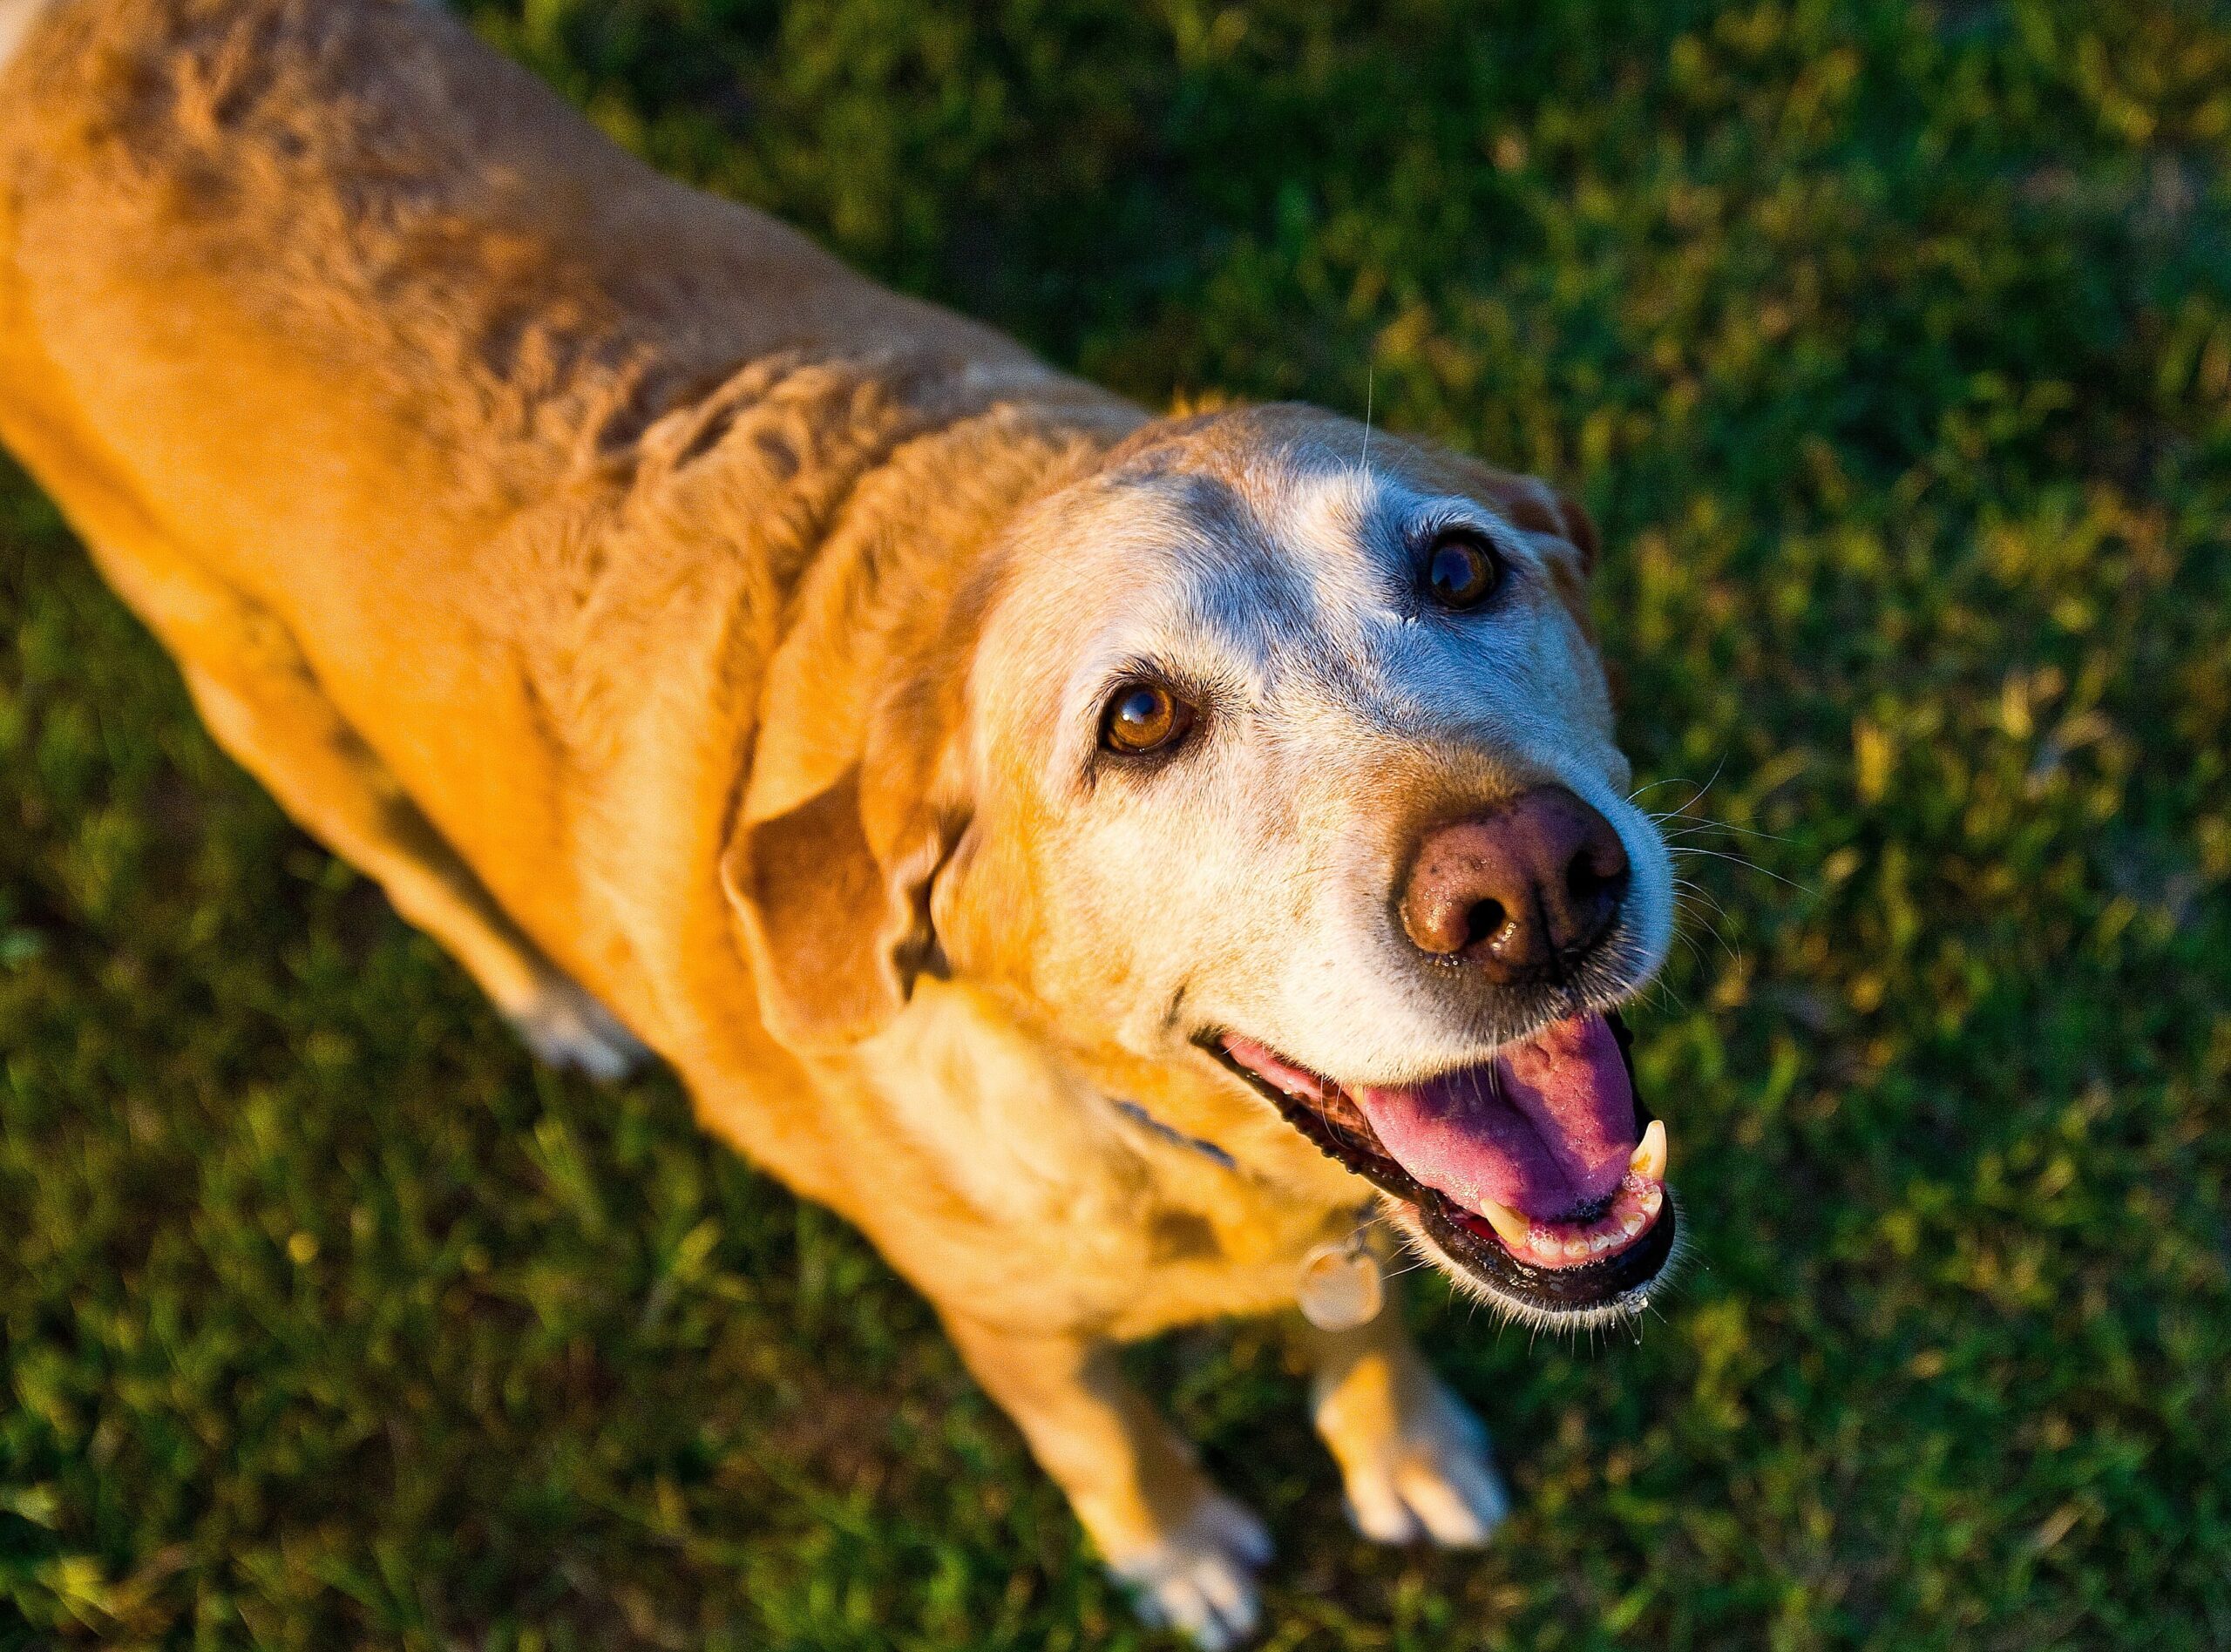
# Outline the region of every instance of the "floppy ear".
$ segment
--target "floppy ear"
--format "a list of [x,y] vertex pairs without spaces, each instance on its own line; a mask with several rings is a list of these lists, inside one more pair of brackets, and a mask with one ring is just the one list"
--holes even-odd
[[1579,552],[1583,572],[1592,573],[1597,559],[1600,541],[1597,529],[1590,516],[1575,498],[1561,491],[1553,492],[1554,502],[1561,519],[1561,533]]
[[1533,477],[1489,471],[1481,491],[1502,507],[1515,525],[1530,532],[1546,533],[1565,539],[1577,550],[1583,575],[1593,572],[1598,551],[1598,534],[1591,518],[1574,498]]
[[859,768],[856,764],[827,789],[778,816],[736,826],[721,864],[722,884],[743,929],[764,1022],[779,1041],[802,1053],[838,1049],[872,1035],[904,1006],[917,975],[936,959],[928,909],[931,883],[958,835],[952,823],[925,809],[910,820],[880,855],[871,844],[862,806]]

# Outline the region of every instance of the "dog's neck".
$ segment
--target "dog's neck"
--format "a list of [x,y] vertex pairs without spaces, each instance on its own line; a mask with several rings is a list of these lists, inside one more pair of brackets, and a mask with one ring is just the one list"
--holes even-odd
[[[747,818],[766,818],[824,789],[871,746],[879,708],[932,723],[956,721],[981,610],[995,593],[1010,546],[1006,529],[1031,502],[1085,471],[1146,416],[1122,403],[1048,373],[1032,396],[989,402],[948,417],[926,419],[925,429],[901,440],[845,499],[789,596],[786,630],[769,662],[743,812]],[[913,742],[926,755],[937,732],[926,727]]]

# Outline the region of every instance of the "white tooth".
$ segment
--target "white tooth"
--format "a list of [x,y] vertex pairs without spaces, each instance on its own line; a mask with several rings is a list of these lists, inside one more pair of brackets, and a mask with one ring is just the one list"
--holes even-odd
[[1517,1252],[1525,1248],[1530,1239],[1529,1225],[1526,1218],[1510,1209],[1495,1202],[1484,1199],[1479,1202],[1479,1214],[1487,1219],[1509,1249]]
[[1595,1232],[1590,1237],[1590,1252],[1598,1254],[1610,1249],[1619,1244],[1624,1236],[1614,1230]]
[[1641,1231],[1648,1218],[1640,1209],[1628,1211],[1621,1223],[1623,1236],[1631,1238]]
[[1562,1252],[1566,1259],[1577,1261],[1586,1258],[1590,1253],[1590,1242],[1585,1237],[1576,1236],[1564,1241]]
[[1662,1181],[1666,1173],[1669,1157],[1667,1134],[1662,1121],[1653,1119],[1645,1130],[1640,1142],[1631,1159],[1630,1170],[1649,1181]]
[[1664,1194],[1659,1187],[1652,1186],[1645,1193],[1643,1199],[1643,1208],[1645,1215],[1655,1215],[1662,1205]]

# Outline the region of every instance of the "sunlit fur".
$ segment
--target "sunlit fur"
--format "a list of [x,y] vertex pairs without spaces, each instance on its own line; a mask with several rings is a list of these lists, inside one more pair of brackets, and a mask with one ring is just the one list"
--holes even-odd
[[[1641,983],[1665,952],[1672,911],[1664,850],[1633,808],[1585,618],[1586,521],[1543,484],[1375,433],[1312,409],[1238,409],[1166,419],[1049,368],[987,328],[877,288],[764,215],[661,179],[439,8],[364,0],[0,0],[0,437],[66,514],[105,577],[174,657],[209,731],[289,812],[451,951],[543,1058],[611,1077],[651,1046],[682,1076],[708,1129],[859,1226],[933,1305],[973,1372],[1015,1419],[1109,1561],[1166,1616],[1212,1639],[1244,1623],[1265,1541],[1123,1379],[1116,1344],[1182,1324],[1290,1309],[1310,1249],[1351,1236],[1372,1194],[1197,1046],[1204,1033],[1240,1031],[1346,1081],[1418,1079]],[[1407,946],[1392,917],[1401,870],[1423,829],[1549,781],[1569,786],[1617,825],[1636,871],[1619,931],[1563,987],[1502,993]],[[1388,1311],[1347,1333],[1297,1330],[1325,1437],[1372,1532],[1476,1544],[1503,1506],[1483,1441]],[[1166,674],[1203,705],[1195,737],[1166,757],[1126,764],[1095,748],[1105,693],[1136,671]],[[1502,596],[1460,616],[1420,602],[1416,534],[1459,522],[1499,545],[1513,572]]]
[[[1359,468],[1360,427],[1305,409],[1224,414],[1170,443],[1153,442],[1044,502],[1018,525],[971,677],[975,818],[939,897],[939,925],[960,972],[1008,977],[1089,1053],[1097,1042],[1149,1064],[1190,1065],[1202,1035],[1237,1031],[1346,1085],[1410,1081],[1477,1061],[1552,1019],[1619,1002],[1650,978],[1672,931],[1672,867],[1655,826],[1626,800],[1631,772],[1611,740],[1609,701],[1593,650],[1565,595],[1576,548],[1559,536],[1522,531],[1454,464],[1380,436],[1369,472]],[[1502,991],[1417,952],[1394,916],[1408,856],[1425,829],[1544,782],[1566,785],[1616,824],[1634,872],[1617,926],[1565,984]],[[1188,747],[1167,759],[1130,762],[1096,748],[1102,703],[1112,685],[1140,674],[1166,681],[1201,707]],[[1418,593],[1418,546],[1434,527],[1453,523],[1489,535],[1509,568],[1502,591],[1480,612],[1436,612]],[[1034,920],[1027,949],[1008,947],[997,916],[1027,904]],[[1189,1127],[1213,1133],[1217,1119],[1188,1113],[1177,1086],[1163,1093]],[[1564,1317],[1577,1328],[1623,1316],[1617,1303]],[[1427,1243],[1422,1248],[1470,1290],[1492,1290]]]
[[51,0],[0,0],[0,71],[3,71],[19,48],[35,17]]
[[[1655,826],[1626,800],[1631,772],[1611,740],[1609,703],[1594,653],[1550,574],[1577,553],[1563,539],[1513,528],[1491,502],[1450,490],[1407,447],[1380,437],[1368,475],[1353,465],[1360,430],[1327,415],[1234,414],[1226,449],[1155,449],[1048,502],[1026,524],[973,671],[980,833],[1024,821],[1042,942],[1027,962],[1032,992],[1138,1056],[1174,1057],[1204,1028],[1238,1031],[1346,1084],[1409,1082],[1480,1058],[1556,1016],[1617,1002],[1657,969],[1672,931],[1672,869]],[[1634,872],[1618,926],[1567,985],[1531,992],[1500,991],[1419,954],[1394,918],[1407,859],[1425,829],[1545,782],[1568,786],[1617,825]],[[1185,749],[1164,762],[1129,762],[1095,750],[1100,702],[1111,682],[1143,671],[1199,701],[1202,721]],[[1417,538],[1449,521],[1489,533],[1510,565],[1504,591],[1481,612],[1451,616],[1417,596]]]

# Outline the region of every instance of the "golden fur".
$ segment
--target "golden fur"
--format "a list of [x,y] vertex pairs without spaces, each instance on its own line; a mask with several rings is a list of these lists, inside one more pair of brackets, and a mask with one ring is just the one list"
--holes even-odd
[[[367,872],[471,971],[541,1054],[610,1074],[647,1044],[684,1076],[706,1125],[799,1191],[847,1215],[939,1308],[958,1345],[1149,1608],[1215,1644],[1250,1628],[1261,1528],[1215,1492],[1114,1368],[1113,1343],[1211,1316],[1285,1308],[1305,1249],[1348,1231],[1369,1192],[1174,1032],[1138,984],[1173,958],[1247,1013],[1317,1025],[1260,962],[1266,934],[1296,924],[1335,949],[1351,923],[1292,880],[1340,862],[1324,834],[1353,824],[1366,884],[1422,809],[1552,771],[1611,810],[1625,786],[1582,613],[1585,521],[1539,484],[1374,437],[1371,474],[1353,469],[1354,427],[1306,410],[1230,410],[1158,422],[969,322],[875,288],[770,219],[658,179],[442,14],[390,0],[55,0],[37,17],[13,0],[18,56],[0,64],[0,435],[69,514],[105,577],[170,649],[209,728],[307,829]],[[1115,785],[1088,809],[1059,764],[1078,652],[1201,571],[1148,545],[1158,525],[1196,539],[1224,512],[1292,529],[1258,576],[1272,585],[1340,564],[1353,518],[1394,486],[1470,498],[1507,526],[1555,599],[1530,613],[1501,745],[1441,712],[1445,668],[1389,674],[1376,633],[1348,627],[1348,676],[1318,670],[1266,713],[1279,741],[1318,741],[1301,768],[1241,752],[1266,823],[1251,836],[1225,804],[1178,807],[1170,872]],[[1390,1311],[1357,1332],[1308,1336],[1319,1418],[1367,1533],[1479,1541],[1502,1508],[1478,1426],[1428,1374]],[[1211,921],[1239,884],[1289,890],[1251,931]],[[1395,982],[1373,1025],[1427,1024]]]

